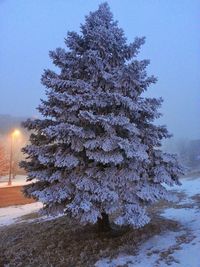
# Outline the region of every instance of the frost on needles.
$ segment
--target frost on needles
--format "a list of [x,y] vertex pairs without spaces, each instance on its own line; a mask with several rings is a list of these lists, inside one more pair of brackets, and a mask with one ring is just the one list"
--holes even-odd
[[145,42],[144,38],[136,38],[132,43],[128,44],[123,31],[114,20],[107,3],[100,5],[98,10],[89,14],[81,26],[80,34],[69,31],[65,42],[67,49],[58,48],[50,52],[50,56],[53,62],[59,69],[59,73],[49,70],[45,70],[41,80],[46,89],[46,100],[42,100],[38,109],[43,118],[24,121],[24,127],[31,131],[30,142],[23,150],[28,156],[26,160],[21,162],[21,166],[27,171],[29,180],[37,179],[34,183],[26,187],[25,193],[44,203],[44,210],[48,213],[66,213],[78,219],[83,223],[95,223],[103,214],[114,215],[115,223],[121,225],[131,225],[135,227],[141,227],[148,223],[149,218],[145,208],[150,204],[162,199],[171,200],[171,195],[163,185],[179,184],[178,178],[182,170],[175,156],[162,152],[160,148],[162,139],[170,136],[165,126],[156,126],[153,121],[160,116],[158,109],[161,105],[162,99],[144,97],[143,93],[157,80],[154,76],[148,76],[146,70],[149,60],[137,60],[137,55],[141,46]]

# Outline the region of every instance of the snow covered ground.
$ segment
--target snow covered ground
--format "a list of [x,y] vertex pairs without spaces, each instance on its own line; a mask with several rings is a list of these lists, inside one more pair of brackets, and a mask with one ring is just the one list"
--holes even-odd
[[11,206],[3,208],[0,208],[0,227],[5,226],[7,226],[13,224],[27,222],[25,223],[33,222],[37,222],[53,220],[63,215],[61,214],[59,214],[55,216],[51,216],[43,215],[42,216],[38,215],[38,218],[36,215],[36,218],[30,219],[23,218],[23,216],[28,215],[34,213],[38,213],[38,212],[43,206],[44,205],[40,202],[34,202],[34,203],[22,205]]
[[9,180],[8,176],[6,176],[0,177],[0,188],[3,187],[19,186],[20,186],[32,183],[32,182],[33,181],[29,182],[26,181],[27,177],[24,175],[18,175],[13,179],[12,180],[12,185],[8,185],[8,178]]
[[174,220],[182,224],[182,226],[179,232],[168,231],[162,235],[154,236],[142,245],[139,249],[137,255],[120,255],[114,259],[100,259],[95,265],[95,267],[114,267],[124,265],[131,267],[165,267],[169,266],[174,267],[200,267],[200,191],[200,178],[194,179],[196,180],[188,179],[182,180],[182,186],[174,188],[177,192],[186,194],[186,197],[174,208],[169,208],[164,210],[162,214],[166,218]]
[[39,209],[42,208],[42,203],[38,202],[33,203],[24,205],[12,206],[4,208],[0,208],[0,227],[2,226],[9,225],[15,223],[16,223],[20,220],[21,216],[23,216],[31,213],[38,212]]

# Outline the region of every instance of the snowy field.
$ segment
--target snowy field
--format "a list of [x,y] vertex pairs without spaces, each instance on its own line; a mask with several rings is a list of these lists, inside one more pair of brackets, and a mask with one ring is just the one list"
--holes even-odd
[[32,182],[33,181],[29,182],[26,181],[27,177],[24,175],[18,175],[13,179],[12,180],[12,185],[8,185],[8,181],[9,177],[7,176],[0,177],[0,188],[3,187],[19,186],[20,186],[32,183]]
[[[181,224],[181,227],[179,231],[170,231],[166,232],[161,235],[156,235],[151,238],[140,246],[136,255],[120,255],[116,258],[111,259],[103,258],[96,262],[95,267],[114,267],[123,265],[131,267],[165,267],[169,266],[176,267],[199,267],[200,257],[199,250],[200,252],[200,195],[200,178],[195,179],[186,179],[182,180],[182,186],[173,188],[182,196],[180,201],[175,205],[171,205],[174,206],[163,210],[162,215],[166,218],[174,220]],[[25,219],[21,220],[21,217],[38,211],[43,206],[40,202],[24,205],[4,208],[0,208],[0,227],[13,224],[24,222]],[[28,219],[27,223],[34,220]]]
[[174,267],[199,267],[200,265],[200,215],[200,178],[193,180],[182,180],[182,186],[175,188],[177,192],[184,193],[186,197],[178,203],[177,208],[169,208],[164,210],[162,214],[165,217],[179,222],[182,226],[180,231],[176,232],[171,231],[167,232],[162,235],[155,236],[142,245],[138,250],[137,255],[120,255],[114,259],[102,259],[95,263],[95,267],[113,267],[118,266],[139,267],[165,267],[169,266]]

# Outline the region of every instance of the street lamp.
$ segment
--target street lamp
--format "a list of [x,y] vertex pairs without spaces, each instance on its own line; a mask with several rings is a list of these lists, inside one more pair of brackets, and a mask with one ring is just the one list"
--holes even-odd
[[15,138],[16,138],[20,135],[20,131],[17,129],[16,129],[11,133],[10,138],[10,155],[9,170],[9,176],[8,185],[12,185],[12,179],[11,175],[12,177],[13,165],[13,146]]

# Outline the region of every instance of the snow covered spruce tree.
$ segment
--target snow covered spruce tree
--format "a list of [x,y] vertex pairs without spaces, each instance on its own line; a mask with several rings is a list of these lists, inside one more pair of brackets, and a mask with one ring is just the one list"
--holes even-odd
[[161,105],[162,99],[144,98],[141,94],[147,90],[148,86],[156,82],[156,77],[147,77],[146,68],[150,61],[136,59],[140,47],[144,42],[144,38],[136,38],[133,43],[127,44],[123,31],[114,20],[108,5],[105,3],[100,5],[96,12],[92,12],[86,17],[85,24],[81,25],[81,33],[69,32],[65,41],[67,50],[59,48],[49,53],[53,63],[60,69],[59,73],[49,70],[45,70],[42,79],[42,83],[46,88],[47,99],[42,101],[38,108],[44,119],[27,120],[23,125],[31,131],[30,142],[23,150],[29,156],[21,164],[28,173],[29,180],[38,179],[25,189],[26,194],[35,198],[44,203],[44,209],[49,213],[65,212],[78,219],[83,223],[99,223],[103,230],[109,229],[109,215],[114,214],[115,223],[121,225],[127,224],[136,227],[141,227],[150,221],[146,209],[147,205],[161,199],[170,199],[170,195],[163,186],[177,184],[181,169],[174,155],[164,153],[159,149],[162,139],[170,137],[167,130],[164,126],[154,126],[153,121],[160,116],[158,109]]

